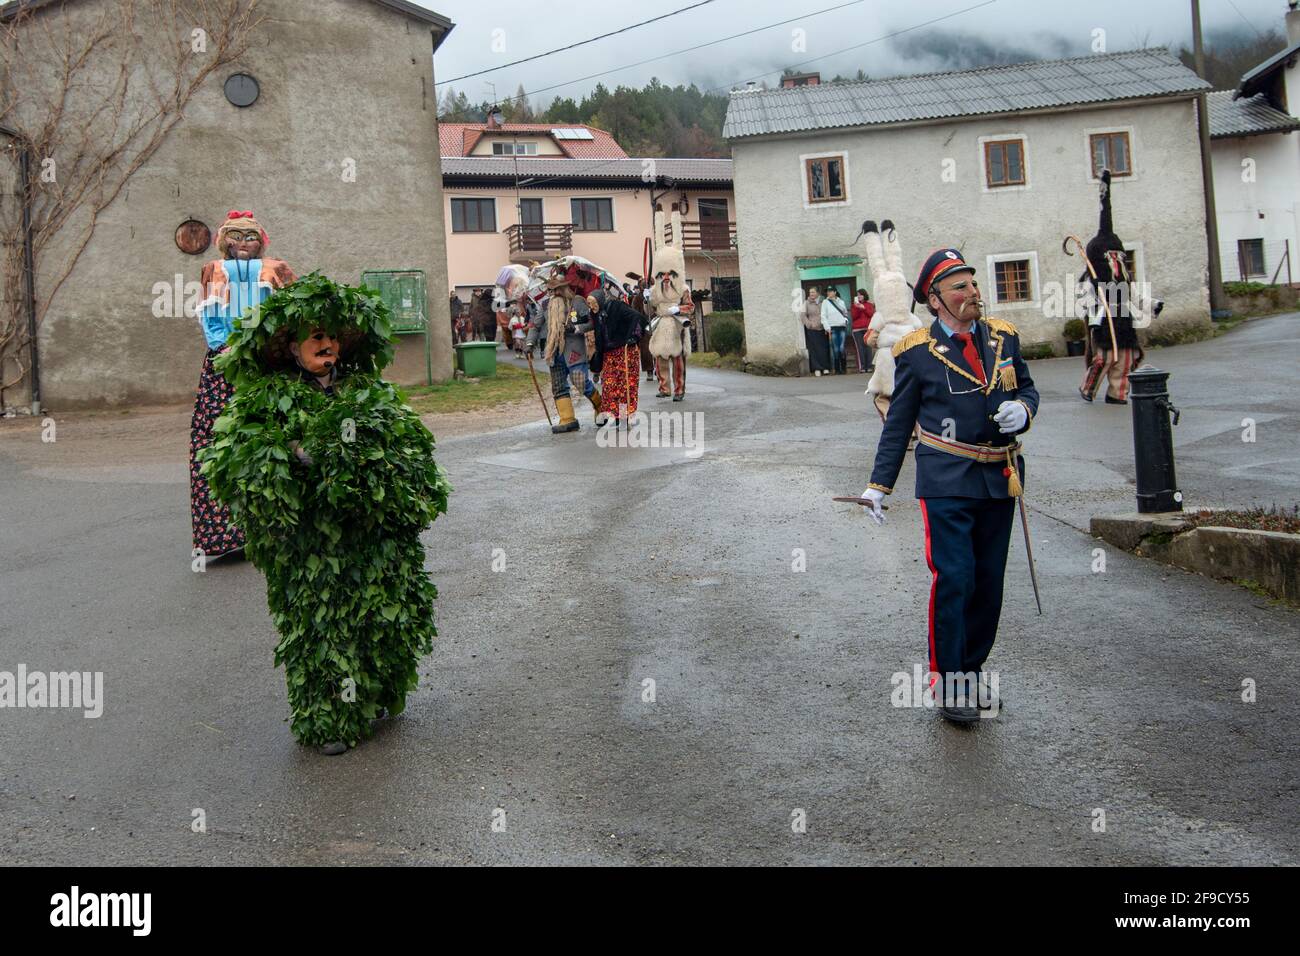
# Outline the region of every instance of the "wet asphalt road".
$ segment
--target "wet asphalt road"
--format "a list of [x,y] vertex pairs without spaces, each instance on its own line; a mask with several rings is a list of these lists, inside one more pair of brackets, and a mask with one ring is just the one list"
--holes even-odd
[[[1030,518],[1046,613],[1036,615],[1018,527],[1014,534],[1000,638],[992,656],[1007,708],[969,731],[942,724],[931,710],[891,707],[891,675],[923,666],[929,581],[909,459],[883,529],[829,497],[862,491],[879,427],[862,394],[866,377],[772,380],[691,368],[685,404],[659,404],[643,386],[643,407],[701,414],[705,450],[597,448],[586,407],[581,434],[552,438],[544,421],[439,444],[455,489],[450,512],[425,535],[441,634],[406,713],[353,753],[326,759],[293,743],[260,575],[246,562],[191,573],[183,441],[177,466],[43,471],[13,445],[33,434],[0,430],[0,669],[104,671],[105,708],[98,720],[67,710],[0,709],[0,863],[710,863],[1300,864],[1296,688],[1300,683],[1300,616],[1250,592],[1112,551],[1097,574],[1088,516],[1133,509],[1129,410],[1078,401],[1079,359],[1032,363],[1044,402],[1028,441]],[[1189,504],[1295,503],[1300,432],[1293,346],[1300,316],[1255,321],[1216,341],[1151,352],[1149,361],[1174,372],[1179,476]],[[1242,679],[1257,681],[1257,702],[1241,702]],[[1256,420],[1257,442],[1241,442],[1242,419]],[[208,832],[192,832],[200,809]]]

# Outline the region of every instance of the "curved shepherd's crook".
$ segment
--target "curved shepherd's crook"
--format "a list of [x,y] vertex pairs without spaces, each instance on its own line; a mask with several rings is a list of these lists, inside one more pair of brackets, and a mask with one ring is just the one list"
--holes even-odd
[[1100,282],[1091,262],[1087,257],[1085,244],[1075,235],[1067,235],[1062,244],[1062,250],[1067,255],[1074,255],[1069,249],[1069,244],[1072,240],[1078,247],[1086,267],[1094,282],[1094,290],[1102,302],[1107,318],[1112,344],[1112,355],[1118,355],[1117,337],[1114,326],[1113,316],[1111,312],[1108,297],[1101,292]]

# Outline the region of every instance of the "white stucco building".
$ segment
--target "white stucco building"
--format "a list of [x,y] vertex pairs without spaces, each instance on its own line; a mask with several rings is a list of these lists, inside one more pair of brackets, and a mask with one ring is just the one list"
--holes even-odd
[[876,81],[733,92],[723,132],[732,145],[740,271],[745,295],[746,344],[749,361],[775,365],[794,375],[808,368],[795,306],[807,285],[834,282],[843,292],[872,286],[858,235],[864,220],[893,220],[903,247],[905,275],[914,276],[929,252],[940,246],[957,246],[976,268],[992,312],[1017,324],[1026,343],[1044,342],[1063,349],[1062,328],[1082,259],[1062,253],[1063,238],[1071,233],[1086,241],[1097,231],[1098,171],[1112,168],[1115,229],[1131,250],[1133,271],[1167,302],[1160,322],[1209,322],[1205,210],[1195,107],[1205,83],[1163,48]]
[[1300,133],[1300,66],[1300,11],[1293,9],[1286,16],[1288,47],[1244,75],[1237,89],[1209,94],[1215,197],[1223,281],[1300,282]]

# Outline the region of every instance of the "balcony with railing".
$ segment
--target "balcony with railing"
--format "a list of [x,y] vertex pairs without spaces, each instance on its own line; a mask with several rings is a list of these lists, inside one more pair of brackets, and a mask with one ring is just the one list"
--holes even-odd
[[[723,253],[735,251],[736,223],[732,221],[707,219],[702,221],[682,222],[683,244],[686,253],[699,252]],[[664,234],[665,241],[672,242],[671,224],[666,222]]]
[[510,258],[512,262],[525,262],[529,260],[541,260],[571,253],[573,225],[569,224],[524,224],[509,226],[504,230],[509,244]]

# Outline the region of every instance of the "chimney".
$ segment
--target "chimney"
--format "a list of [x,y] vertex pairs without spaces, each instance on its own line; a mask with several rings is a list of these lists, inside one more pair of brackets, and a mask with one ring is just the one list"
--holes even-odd
[[1300,11],[1297,0],[1288,0],[1288,11],[1285,17],[1286,30],[1288,45],[1293,45],[1300,42]]

